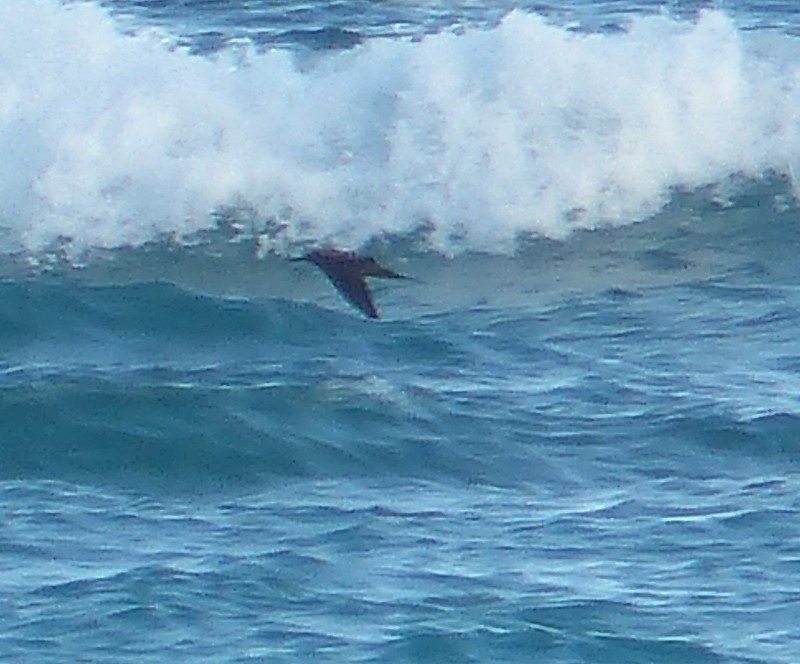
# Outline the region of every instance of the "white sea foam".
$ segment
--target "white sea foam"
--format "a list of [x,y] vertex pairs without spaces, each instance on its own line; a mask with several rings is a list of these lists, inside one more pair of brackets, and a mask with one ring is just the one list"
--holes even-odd
[[283,241],[312,238],[354,246],[375,235],[429,229],[431,244],[445,250],[472,248],[503,251],[521,232],[563,237],[575,228],[628,223],[646,218],[666,202],[674,188],[694,188],[740,176],[800,173],[800,47],[791,37],[740,33],[722,12],[703,12],[694,24],[658,17],[635,19],[624,34],[576,34],[533,15],[512,12],[497,28],[431,36],[421,41],[379,40],[302,65],[288,52],[249,53],[240,67],[231,51],[211,59],[176,50],[150,34],[122,35],[105,12],[92,5],[62,5],[48,0],[2,0],[0,19],[4,34],[0,48],[0,249],[38,250],[64,238],[78,248],[135,245],[166,234],[183,235],[214,225],[214,212],[234,205],[252,210],[260,221],[280,222]]

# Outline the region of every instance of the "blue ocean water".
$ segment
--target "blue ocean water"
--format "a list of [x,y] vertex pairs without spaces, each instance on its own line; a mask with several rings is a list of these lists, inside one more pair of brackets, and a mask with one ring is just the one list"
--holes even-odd
[[[800,16],[791,2],[310,2],[195,0],[3,0],[0,13],[0,580],[0,660],[12,662],[474,662],[794,664],[800,651],[800,214],[796,174],[800,166]],[[347,305],[314,266],[287,260],[319,245],[363,250],[412,279],[372,283],[382,320],[367,320]]]

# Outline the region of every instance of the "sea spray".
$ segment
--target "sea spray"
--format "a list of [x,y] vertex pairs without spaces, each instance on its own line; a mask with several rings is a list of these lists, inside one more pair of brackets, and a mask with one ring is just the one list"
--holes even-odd
[[461,250],[506,251],[520,235],[564,236],[576,229],[632,223],[656,213],[675,192],[776,175],[792,179],[800,146],[796,109],[800,104],[800,70],[796,43],[786,36],[742,33],[723,12],[705,11],[691,23],[661,16],[633,18],[626,31],[603,34],[576,33],[531,14],[512,12],[497,27],[431,35],[421,40],[371,39],[357,47],[302,62],[287,50],[196,56],[147,32],[123,35],[104,11],[94,5],[6,0],[0,11],[7,38],[0,45],[0,149],[4,155],[0,168],[0,250],[35,252],[59,242],[75,251],[142,244],[165,236],[181,238],[216,225],[222,210],[248,210],[251,233],[269,232],[266,246],[288,249],[297,241],[319,241],[354,247],[376,237],[421,232],[432,248],[452,252]]

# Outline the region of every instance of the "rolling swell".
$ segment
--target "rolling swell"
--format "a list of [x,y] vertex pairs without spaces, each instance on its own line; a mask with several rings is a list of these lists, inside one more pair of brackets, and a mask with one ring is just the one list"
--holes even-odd
[[[6,438],[2,451],[3,478],[43,478],[177,488],[210,489],[249,484],[267,478],[344,475],[454,473],[471,460],[452,458],[433,434],[442,427],[424,407],[425,394],[414,396],[375,371],[384,342],[379,335],[364,336],[365,323],[353,316],[280,300],[251,301],[202,296],[162,283],[98,287],[26,282],[3,284],[3,371],[0,382]],[[446,359],[447,345],[434,340],[431,331],[398,337],[408,359],[435,349],[440,361]],[[409,421],[428,425],[409,427]]]
[[[779,343],[761,345],[761,357],[743,373],[725,359],[742,346],[741,329],[757,335],[761,327],[795,326],[782,290],[758,293],[747,310],[732,309],[727,300],[734,287],[719,281],[649,287],[643,291],[552,292],[523,306],[498,309],[488,305],[431,312],[426,305],[412,304],[406,317],[373,324],[340,307],[273,298],[223,297],[195,292],[164,283],[94,286],[65,281],[8,281],[0,285],[0,350],[2,357],[0,414],[6,426],[0,469],[2,479],[49,479],[160,490],[225,491],[298,478],[381,477],[495,485],[579,486],[589,481],[610,487],[634,477],[703,476],[706,467],[697,460],[722,451],[719,462],[738,474],[754,456],[764,463],[795,463],[800,422],[794,397],[783,392],[793,370]],[[664,318],[660,299],[703,299],[704,305]],[[721,318],[729,322],[712,334],[702,332]]]

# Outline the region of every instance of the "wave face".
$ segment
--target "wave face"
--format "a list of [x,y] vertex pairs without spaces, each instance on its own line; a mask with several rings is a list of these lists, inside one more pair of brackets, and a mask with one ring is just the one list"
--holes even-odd
[[[528,270],[534,283],[566,265],[577,272],[588,252],[547,261],[479,255],[417,263],[415,274],[422,281],[460,270],[528,290],[511,300],[427,305],[410,293],[378,292],[388,317],[380,322],[361,319],[331,298],[314,302],[201,294],[162,282],[93,286],[63,278],[11,279],[0,285],[0,508],[5,516],[0,541],[0,594],[7,631],[0,633],[0,651],[23,661],[162,661],[166,652],[191,662],[227,661],[243,650],[284,663],[303,659],[402,663],[424,661],[531,661],[531,654],[562,664],[633,661],[792,664],[796,655],[795,575],[798,550],[800,403],[798,395],[800,292],[757,264],[750,244],[749,267],[725,278],[667,279],[657,287],[629,278],[622,287],[564,285],[539,294],[515,277]],[[655,275],[682,273],[683,255],[638,248],[629,257]],[[615,247],[635,244],[631,227],[614,230]],[[796,265],[794,247],[783,234],[785,265]]]
[[[316,481],[353,478],[478,484],[508,489],[533,485],[559,491],[585,483],[611,489],[624,477],[645,473],[653,458],[663,470],[701,480],[705,471],[694,466],[698,457],[724,455],[725,472],[738,473],[750,465],[795,467],[800,416],[795,373],[799,355],[788,342],[799,323],[795,289],[773,276],[771,285],[759,283],[768,268],[755,265],[752,249],[745,262],[724,266],[738,276],[711,276],[690,266],[688,256],[638,247],[609,265],[605,242],[597,254],[509,260],[482,254],[452,260],[431,258],[414,263],[415,286],[387,286],[375,292],[386,318],[378,323],[360,318],[311,268],[306,276],[320,294],[309,301],[203,294],[167,283],[92,285],[61,278],[10,280],[0,285],[0,413],[5,439],[0,451],[0,480],[56,480],[160,493],[250,491],[301,478]],[[775,273],[794,260],[794,251],[767,247]],[[629,233],[620,231],[615,245],[635,244]],[[450,278],[443,292],[433,283],[446,272]],[[475,290],[472,274],[482,274],[483,290]],[[574,280],[562,281],[565,261]]]
[[793,184],[800,138],[796,109],[800,103],[800,60],[796,41],[780,34],[741,31],[723,12],[703,11],[693,20],[635,16],[622,29],[601,33],[575,32],[534,15],[513,11],[494,26],[428,35],[421,40],[369,39],[350,49],[305,58],[288,50],[261,51],[236,43],[206,58],[191,54],[150,29],[122,35],[105,12],[94,5],[7,0],[0,9],[0,23],[6,27],[0,53],[4,75],[0,85],[0,221],[5,252],[37,251],[58,246],[74,250],[138,245],[166,236],[185,237],[218,224],[221,215],[234,219],[241,232],[259,238],[265,249],[285,250],[297,242],[311,240],[355,246],[379,237],[422,234],[428,246],[451,253],[463,250],[508,251],[520,236],[564,237],[576,229],[629,223],[650,217],[681,191],[710,187],[723,199],[744,180],[778,176]]

